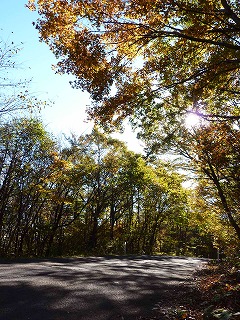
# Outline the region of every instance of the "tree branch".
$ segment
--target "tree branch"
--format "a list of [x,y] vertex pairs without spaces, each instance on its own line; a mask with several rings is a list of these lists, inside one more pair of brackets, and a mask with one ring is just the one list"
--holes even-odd
[[228,4],[226,0],[221,0],[221,3],[224,8],[226,14],[240,27],[240,19],[237,15],[232,9],[229,4]]
[[197,111],[187,111],[187,113],[191,113],[196,115],[204,119],[212,121],[219,119],[222,120],[240,120],[240,116],[227,115],[213,114],[204,114]]

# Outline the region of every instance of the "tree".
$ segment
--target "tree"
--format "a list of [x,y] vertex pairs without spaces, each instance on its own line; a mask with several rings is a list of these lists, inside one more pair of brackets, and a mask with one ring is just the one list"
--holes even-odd
[[240,135],[239,128],[227,123],[222,123],[218,124],[212,124],[198,129],[195,136],[195,147],[189,154],[193,161],[205,176],[207,176],[214,186],[216,190],[222,206],[227,217],[231,225],[234,229],[240,241],[240,231],[239,200],[240,196],[239,191],[239,166],[240,156],[239,141]]
[[[125,213],[130,210],[129,195],[131,187],[129,182],[124,174],[126,168],[125,166],[132,158],[140,158],[128,151],[125,145],[119,141],[111,138],[107,135],[102,133],[95,127],[91,133],[76,139],[70,139],[71,148],[75,154],[75,161],[74,165],[76,171],[78,167],[77,162],[80,166],[84,166],[84,180],[82,184],[84,191],[81,196],[87,203],[85,210],[85,240],[87,250],[105,250],[108,242],[114,240],[116,225]],[[131,170],[127,167],[128,172]]]
[[[40,17],[37,22],[36,26],[40,33],[41,40],[46,42],[58,58],[57,71],[61,73],[71,73],[77,77],[72,86],[89,92],[94,102],[88,113],[104,126],[119,125],[126,117],[130,117],[133,125],[141,127],[140,135],[147,140],[154,140],[155,151],[163,150],[164,146],[179,151],[191,159],[198,168],[199,172],[203,172],[214,185],[228,218],[239,236],[237,213],[227,210],[228,191],[224,191],[225,196],[222,196],[223,183],[214,176],[220,170],[216,158],[212,159],[214,168],[207,160],[209,150],[196,142],[201,140],[201,131],[192,137],[182,123],[187,112],[193,112],[208,120],[229,120],[233,122],[239,120],[239,96],[240,92],[239,81],[240,51],[239,33],[240,27],[240,9],[237,0],[199,1],[148,1],[136,0],[107,2],[103,1],[81,1],[29,0],[29,8],[38,9]],[[232,132],[232,128],[228,127],[229,133],[224,129],[226,136]],[[228,170],[228,164],[226,160],[224,170]],[[213,145],[215,135],[211,135]],[[234,191],[229,189],[229,195]],[[212,145],[208,140],[207,146]],[[230,150],[234,154],[237,150]]]
[[226,214],[216,189],[210,179],[201,179],[195,187],[194,189],[190,190],[191,193],[189,199],[189,209],[192,217],[189,220],[192,231],[192,240],[190,240],[196,249],[195,254],[208,253],[213,258],[217,258],[217,249],[224,251],[228,255],[231,253],[235,252],[239,242],[237,234],[229,222]]
[[[195,215],[189,213],[187,192],[182,186],[182,177],[173,170],[171,165],[161,162],[147,163],[143,156],[128,150],[122,142],[116,140],[94,128],[93,132],[79,137],[71,137],[61,150],[52,137],[47,133],[39,120],[22,118],[6,122],[0,126],[0,255],[31,255],[42,256],[86,253],[123,253],[125,241],[127,253],[144,253],[149,254],[160,251],[182,253],[186,252],[188,245],[194,241],[188,241],[193,231],[196,239],[200,233],[200,228],[192,227],[189,218]],[[201,229],[203,242],[207,239]]]
[[[71,168],[60,178],[66,188],[70,176],[71,185],[78,189],[78,195],[86,205],[78,218],[74,222],[66,232],[65,243],[70,243],[75,253],[80,251],[87,253],[92,252],[105,253],[124,253],[124,242],[128,253],[140,253],[144,252],[149,254],[160,248],[159,244],[160,240],[164,242],[163,230],[169,230],[168,223],[172,225],[176,223],[187,219],[187,201],[185,192],[181,186],[182,179],[173,170],[161,163],[149,166],[141,155],[128,151],[125,145],[94,128],[92,133],[77,138],[73,137],[69,139],[70,145],[64,152],[67,156]],[[179,235],[178,251],[183,242]],[[173,251],[178,250],[169,245]]]
[[6,42],[0,38],[0,102],[0,119],[4,116],[9,115],[15,112],[23,110],[29,110],[35,108],[39,108],[46,103],[44,103],[35,98],[33,98],[27,89],[30,81],[28,80],[16,80],[16,71],[19,66],[16,57],[21,49],[20,46],[16,46],[13,42],[11,43]]
[[45,184],[44,177],[49,175],[53,161],[53,153],[55,150],[55,145],[38,120],[34,119],[24,119],[15,119],[0,126],[0,219],[0,236],[1,244],[0,249],[2,253],[7,254],[12,253],[18,255],[33,252],[36,247],[37,237],[38,232],[41,232],[41,228],[45,219],[45,212],[47,196],[42,190]]
[[[148,138],[151,136],[153,140],[149,140],[149,154],[155,154],[161,150],[170,150],[174,153],[183,156],[186,161],[185,168],[192,168],[197,179],[207,180],[210,187],[212,199],[215,199],[215,205],[221,206],[220,215],[229,221],[231,225],[240,240],[239,209],[239,163],[240,159],[239,140],[239,126],[230,122],[210,123],[203,123],[195,128],[187,129],[184,125],[173,128],[172,139],[167,139],[163,130],[158,130],[153,134],[149,133]],[[180,167],[184,168],[182,163]]]
[[169,236],[167,240],[167,235],[177,226],[179,227],[187,221],[187,214],[188,210],[187,205],[187,196],[186,191],[182,186],[182,177],[173,170],[170,165],[160,162],[155,162],[154,166],[147,166],[148,173],[144,180],[145,184],[145,188],[142,192],[143,196],[142,207],[139,226],[140,232],[141,250],[147,254],[152,254],[156,250],[160,251],[165,249],[179,254],[181,250],[184,252],[186,244],[183,236],[181,234],[178,238],[175,233]]
[[239,81],[240,51],[239,33],[240,27],[240,9],[237,0],[197,1],[178,0],[174,1],[116,0],[109,2],[105,1],[29,0],[29,9],[37,9],[40,16],[36,24],[41,40],[46,42],[59,60],[56,70],[61,73],[70,73],[76,76],[73,86],[89,92],[95,103],[88,113],[103,124],[119,124],[127,116],[142,120],[150,114],[161,118],[163,113],[169,121],[177,115],[185,115],[187,111],[191,110],[206,118],[222,118],[239,119],[239,96],[240,92]]

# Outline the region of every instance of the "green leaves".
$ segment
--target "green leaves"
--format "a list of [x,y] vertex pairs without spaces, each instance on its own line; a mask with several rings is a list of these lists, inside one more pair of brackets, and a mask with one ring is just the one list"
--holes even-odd
[[[150,253],[161,250],[163,243],[168,250],[176,250],[175,243],[183,242],[180,232],[176,241],[177,229],[185,228],[187,234],[188,221],[187,194],[181,185],[182,179],[170,166],[162,162],[147,164],[141,155],[129,151],[123,143],[110,137],[94,128],[92,133],[78,137],[69,137],[68,144],[60,150],[44,128],[41,122],[35,119],[29,119],[24,118],[14,120],[0,126],[0,135],[1,139],[0,152],[0,233],[1,244],[0,250],[3,255],[11,254],[18,255],[46,255],[77,252],[84,253],[94,252],[111,253],[122,253],[124,241],[128,242],[127,251],[133,253]],[[170,233],[167,239],[162,235],[166,233]]]

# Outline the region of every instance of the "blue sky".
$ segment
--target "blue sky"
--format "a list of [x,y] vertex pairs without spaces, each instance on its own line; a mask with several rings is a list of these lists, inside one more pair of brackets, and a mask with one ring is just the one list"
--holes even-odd
[[[37,98],[46,101],[54,101],[53,105],[42,110],[41,116],[48,130],[57,136],[63,133],[69,134],[71,132],[79,134],[91,131],[91,124],[86,123],[86,117],[85,108],[90,102],[88,94],[76,89],[72,89],[69,84],[70,76],[64,75],[56,75],[52,69],[52,65],[56,62],[55,58],[45,43],[40,43],[38,33],[31,23],[37,19],[37,13],[29,11],[24,5],[28,0],[0,0],[0,37],[3,41],[14,42],[16,46],[19,44],[22,49],[18,54],[17,59],[21,65],[16,72],[16,79],[32,79],[29,89]],[[131,133],[130,128],[127,128],[125,135],[117,135],[118,138],[128,142],[129,148],[135,151],[141,150],[138,143]]]
[[44,122],[49,130],[57,135],[61,132],[67,133],[70,131],[81,133],[91,126],[83,122],[86,119],[85,110],[86,105],[90,103],[88,98],[88,94],[71,88],[69,84],[70,77],[57,75],[52,71],[52,66],[56,61],[53,55],[46,44],[40,43],[37,30],[33,27],[32,22],[36,20],[37,14],[28,10],[24,5],[28,0],[0,0],[0,6],[1,17],[0,28],[1,28],[0,35],[3,41],[14,42],[16,46],[19,44],[22,49],[17,56],[17,60],[21,65],[16,72],[16,78],[27,79],[32,79],[29,89],[38,98],[45,101],[54,101],[54,105],[43,110],[41,114]]

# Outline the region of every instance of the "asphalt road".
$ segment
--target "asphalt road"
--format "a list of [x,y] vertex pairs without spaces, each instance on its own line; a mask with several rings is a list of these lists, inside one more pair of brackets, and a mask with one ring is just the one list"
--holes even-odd
[[140,315],[149,315],[158,303],[171,303],[171,299],[184,292],[184,288],[190,280],[194,270],[202,264],[203,260],[190,258],[159,256],[134,256],[130,257],[95,257],[89,258],[36,260],[0,261],[0,320],[117,320],[138,319]]

